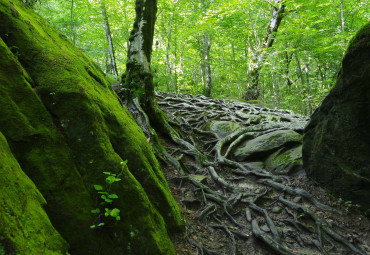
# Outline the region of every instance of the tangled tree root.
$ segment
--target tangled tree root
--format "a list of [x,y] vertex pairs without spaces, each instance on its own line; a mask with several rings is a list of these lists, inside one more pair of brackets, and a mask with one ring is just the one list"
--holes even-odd
[[[251,235],[262,242],[273,252],[284,255],[299,254],[366,254],[362,247],[363,243],[353,244],[346,237],[346,230],[334,226],[328,219],[332,221],[344,216],[339,210],[335,209],[321,201],[308,191],[292,185],[293,177],[277,175],[265,170],[251,167],[248,161],[236,161],[233,157],[233,151],[245,141],[279,130],[293,130],[302,134],[307,118],[287,111],[273,110],[244,103],[235,103],[198,96],[177,95],[162,93],[157,95],[161,109],[169,116],[171,125],[179,129],[181,136],[173,139],[174,144],[166,147],[172,157],[178,159],[183,171],[171,181],[177,181],[185,196],[190,194],[192,198],[185,201],[197,201],[197,220],[207,228],[223,232],[227,244],[220,249],[208,242],[196,241],[191,237],[195,233],[188,233],[188,242],[198,250],[199,254],[246,254],[252,242]],[[204,128],[213,120],[234,122],[241,126],[238,130],[222,135],[215,130]]]

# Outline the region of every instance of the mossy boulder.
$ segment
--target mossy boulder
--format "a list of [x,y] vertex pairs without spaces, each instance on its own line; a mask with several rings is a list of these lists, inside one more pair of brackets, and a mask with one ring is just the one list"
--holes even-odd
[[277,130],[279,131],[274,131],[257,137],[251,140],[248,140],[242,143],[234,152],[234,156],[238,161],[242,161],[252,156],[263,157],[287,144],[300,144],[302,140],[302,136],[296,132],[292,130]]
[[[68,243],[72,254],[174,254],[174,249],[166,230],[175,231],[182,229],[181,216],[158,163],[143,133],[113,91],[110,84],[98,66],[81,51],[72,45],[70,41],[21,1],[0,0],[0,130],[6,138],[13,154],[22,169],[35,184],[47,202],[45,209],[53,225]],[[90,225],[94,224],[98,217],[89,211],[99,206],[100,196],[93,188],[94,184],[104,185],[106,171],[117,173],[122,172],[121,181],[114,183],[111,187],[111,192],[118,195],[112,206],[120,210],[121,220],[117,221],[103,216],[102,220],[106,225],[99,229],[90,229]],[[122,169],[120,162],[128,159],[128,167]]]
[[211,131],[215,133],[222,138],[240,129],[242,127],[237,123],[229,121],[210,121],[205,125],[204,129],[207,130]]
[[68,244],[60,235],[52,225],[42,206],[46,204],[45,200],[34,184],[22,170],[17,161],[14,157],[3,134],[0,131],[0,227],[0,254],[44,254],[57,255],[66,254],[68,249]]
[[266,171],[267,170],[275,174],[282,175],[295,175],[304,173],[302,162],[302,145],[299,145],[292,148],[282,148],[277,151],[269,156],[265,162]]
[[327,97],[323,100],[322,104],[313,114],[310,121],[305,130],[303,142],[303,161],[305,169],[310,177],[345,200],[360,204],[363,211],[370,210],[370,106],[370,23],[367,23],[355,36],[350,43],[343,59],[340,71],[335,85]]

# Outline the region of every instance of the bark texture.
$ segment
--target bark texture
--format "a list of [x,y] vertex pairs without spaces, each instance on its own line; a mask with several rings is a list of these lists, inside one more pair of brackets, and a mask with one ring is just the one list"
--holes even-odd
[[150,66],[154,33],[154,27],[156,19],[157,7],[157,0],[136,0],[136,16],[133,28],[131,32],[126,72],[122,78],[124,82],[123,87],[123,97],[130,109],[134,109],[135,119],[146,135],[153,143],[154,147],[160,147],[157,136],[154,130],[151,126],[160,131],[164,135],[172,138],[178,136],[175,130],[168,124],[166,115],[160,110],[155,97],[153,79]]

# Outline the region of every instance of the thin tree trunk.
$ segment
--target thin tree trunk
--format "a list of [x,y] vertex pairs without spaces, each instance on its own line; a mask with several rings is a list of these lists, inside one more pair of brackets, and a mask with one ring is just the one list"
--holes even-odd
[[345,52],[346,43],[344,37],[345,25],[344,10],[343,6],[344,4],[344,0],[341,0],[340,6],[341,16],[341,32],[343,37],[342,39],[342,43],[343,55]]
[[208,35],[205,31],[204,36],[204,60],[205,70],[206,82],[204,90],[204,95],[210,97],[212,96],[213,88],[213,82],[210,63],[211,62],[210,55],[210,50],[212,43],[212,35]]
[[254,56],[250,62],[248,71],[247,76],[247,81],[246,88],[245,99],[250,100],[255,100],[259,98],[260,94],[260,89],[258,85],[260,72],[263,63],[267,56],[267,49],[273,46],[274,41],[276,36],[276,32],[277,32],[285,13],[285,0],[277,0],[276,3],[278,5],[273,7],[273,14],[262,42],[261,46],[257,50]]
[[344,12],[343,8],[343,4],[344,0],[341,0],[340,6],[341,16],[341,32],[344,33],[345,25]]
[[71,0],[71,4],[70,19],[70,38],[74,45],[75,45],[75,38],[74,29],[73,14],[74,4],[74,0]]
[[289,55],[287,51],[284,51],[285,59],[285,84],[288,88],[289,87],[292,85],[292,82],[290,78],[289,77],[289,67],[293,57],[293,53],[292,53]]
[[202,91],[204,91],[206,86],[205,69],[204,57],[204,53],[202,45],[202,43],[199,36],[197,36],[198,46],[200,58],[200,73],[202,84]]
[[108,16],[106,12],[106,7],[104,2],[103,1],[101,5],[103,18],[104,20],[106,36],[108,44],[110,57],[111,63],[111,68],[114,75],[118,75],[115,58],[114,48],[112,40],[110,28],[108,18]]
[[295,53],[296,65],[297,63],[298,77],[299,77],[301,81],[302,87],[302,89],[305,83],[302,70],[300,60],[298,54],[298,52]]
[[175,82],[172,74],[172,70],[170,60],[170,55],[169,57],[171,46],[171,41],[172,23],[173,19],[177,2],[176,2],[173,7],[173,11],[170,20],[168,32],[168,40],[166,52],[166,57],[167,67],[173,90],[174,93],[177,93],[177,90]]

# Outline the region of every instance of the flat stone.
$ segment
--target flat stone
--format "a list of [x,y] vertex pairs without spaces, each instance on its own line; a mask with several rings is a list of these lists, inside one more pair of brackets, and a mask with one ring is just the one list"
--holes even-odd
[[238,124],[230,121],[211,121],[210,123],[206,124],[205,128],[203,129],[214,132],[222,138],[240,129],[242,127]]
[[207,177],[203,175],[190,174],[189,176],[195,180],[201,183],[204,183],[205,182]]
[[265,165],[264,167],[264,162],[257,161],[259,162],[249,162],[244,164],[246,167],[252,170],[259,170],[264,169]]
[[281,213],[283,209],[283,208],[279,206],[276,206],[272,208],[271,212],[277,214]]
[[296,132],[292,130],[280,130],[265,134],[251,140],[243,142],[235,151],[234,154],[235,160],[242,161],[254,154],[259,153],[265,153],[279,148],[288,143],[294,144],[301,144],[302,136]]

